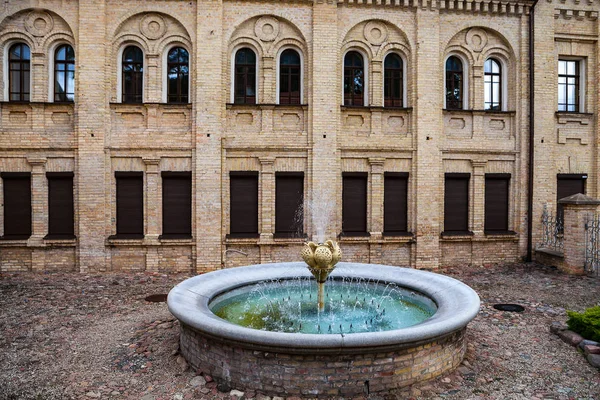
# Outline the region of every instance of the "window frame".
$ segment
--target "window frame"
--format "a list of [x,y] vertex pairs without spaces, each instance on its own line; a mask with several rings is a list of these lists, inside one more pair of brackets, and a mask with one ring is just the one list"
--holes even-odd
[[[410,188],[409,179],[409,172],[384,172],[383,197],[383,236],[405,236],[410,235],[408,214],[409,208],[409,192]],[[402,211],[404,214],[404,229],[396,230],[386,230],[386,226],[390,226],[386,222],[386,198],[388,192],[386,183],[390,180],[400,180],[404,181],[405,187],[405,197],[403,200],[404,209]],[[393,205],[399,204],[397,203]]]
[[[382,103],[385,108],[398,108],[396,107],[406,108],[408,103],[407,100],[408,91],[407,88],[407,64],[407,60],[403,53],[393,50],[386,53],[383,59],[382,66],[383,70],[382,91]],[[386,58],[391,55],[395,55],[399,56],[402,63],[401,84],[402,101],[400,106],[385,106],[386,100],[385,92],[386,82],[386,77],[385,73],[386,71],[385,64]]]
[[[162,58],[162,88],[161,101],[166,104],[188,104],[192,103],[192,60],[191,53],[188,48],[188,46],[178,42],[171,44],[165,48]],[[187,51],[188,55],[188,98],[187,102],[169,102],[169,95],[168,90],[169,86],[168,71],[168,64],[169,66],[168,58],[169,52],[175,48],[181,48]]]
[[[259,238],[261,229],[260,215],[261,217],[260,187],[261,183],[259,171],[229,171],[229,177],[228,193],[229,199],[229,210],[228,229],[229,233],[225,236],[228,238],[238,238],[242,239],[246,238],[253,239]],[[256,203],[256,232],[232,232],[232,219],[234,213],[232,211],[233,204],[232,199],[233,198],[231,189],[232,185],[232,178],[244,178],[256,180],[256,190],[257,194]]]
[[[510,173],[486,173],[484,177],[484,234],[493,234],[514,233],[510,230],[511,220],[510,222],[511,201],[512,177]],[[488,207],[489,205],[487,200],[488,192],[488,181],[506,181],[507,185],[506,192],[506,197],[505,201],[506,211],[505,225],[504,229],[490,229],[488,223],[489,219]]]
[[[256,105],[260,104],[260,97],[259,78],[261,54],[254,46],[249,43],[241,43],[233,48],[230,61],[231,65],[230,76],[230,103],[238,105]],[[236,63],[236,56],[238,51],[245,48],[248,48],[254,52],[256,58],[255,67],[255,103],[235,103],[235,91]]]
[[[565,56],[559,56],[556,66],[557,88],[556,94],[557,96],[557,112],[564,113],[585,113],[586,107],[585,97],[586,87],[586,59],[581,57]],[[558,81],[561,76],[559,73],[559,66],[561,61],[570,62],[576,62],[576,69],[577,75],[575,75],[577,80],[576,87],[576,96],[577,104],[576,111],[560,110],[560,105],[558,95],[560,84]],[[566,102],[566,107],[568,110],[568,83],[567,86],[567,92],[565,95]],[[563,75],[566,77],[571,75]]]
[[[0,177],[2,180],[2,196],[4,209],[2,222],[3,226],[2,235],[0,239],[5,240],[27,240],[33,235],[33,206],[32,202],[33,198],[32,181],[32,176],[31,172],[1,172]],[[23,234],[11,232],[7,234],[6,229],[7,228],[6,221],[6,217],[8,213],[6,210],[7,199],[6,192],[6,180],[27,180],[29,183],[29,200],[28,204],[29,218],[29,229],[28,233],[23,233]],[[25,202],[20,204],[26,204]]]
[[[75,99],[75,95],[76,93],[75,88],[76,84],[75,80],[76,70],[76,63],[77,57],[74,46],[68,42],[60,42],[55,44],[51,50],[51,57],[49,57],[49,74],[50,78],[49,87],[49,102],[60,103],[73,103]],[[73,100],[56,100],[56,66],[57,62],[56,57],[58,50],[64,46],[69,46],[72,48],[75,55],[73,62]],[[59,63],[70,64],[70,61],[61,61]]]
[[[353,237],[370,237],[369,226],[369,172],[342,172],[342,230],[340,236]],[[344,218],[346,208],[344,183],[346,178],[350,178],[359,179],[364,181],[365,196],[364,201],[364,220],[365,230],[363,231],[345,230],[344,222],[348,219]]]
[[[444,110],[453,111],[469,111],[469,92],[470,88],[469,83],[470,65],[465,57],[461,54],[457,52],[452,52],[447,54],[444,60],[442,68],[443,72],[443,102]],[[463,70],[462,73],[462,103],[461,108],[448,108],[447,105],[446,91],[447,81],[447,74],[446,63],[450,57],[457,57],[461,61]]]
[[[353,47],[348,49],[343,53],[341,63],[342,74],[341,87],[342,101],[342,105],[348,107],[365,107],[369,105],[369,58],[366,53],[362,49]],[[345,59],[348,53],[355,52],[362,56],[363,62],[363,104],[353,105],[346,105],[345,88],[345,78],[346,74]]]
[[[33,70],[31,67],[31,62],[32,46],[28,42],[21,40],[15,40],[7,43],[5,47],[5,65],[5,75],[6,79],[4,92],[6,101],[15,103],[22,102],[31,102],[31,98],[33,85]],[[29,58],[28,62],[29,68],[29,85],[28,92],[19,92],[21,98],[22,97],[27,94],[29,98],[28,100],[18,99],[20,100],[11,100],[11,74],[12,68],[11,70],[10,50],[17,45],[26,45],[29,49]],[[21,72],[20,79],[22,79],[22,70]],[[23,61],[18,62],[22,65]]]
[[[109,238],[114,239],[143,239],[145,236],[146,222],[145,224],[146,212],[145,205],[146,201],[145,196],[145,191],[144,172],[140,171],[114,171],[115,187],[115,198],[114,202],[115,206],[115,234]],[[119,232],[119,207],[118,200],[119,198],[118,179],[137,179],[140,178],[142,187],[141,190],[141,233],[137,232],[133,233],[125,232]]]
[[[504,91],[505,83],[505,67],[503,62],[498,58],[493,55],[486,58],[484,62],[483,73],[484,97],[484,110],[492,112],[497,111],[502,111],[506,108],[504,107],[505,95]],[[491,93],[490,94],[491,104],[498,103],[498,108],[496,109],[491,107],[487,109],[487,103],[489,103],[485,101],[485,96],[487,92],[488,88],[487,89],[488,82],[486,82],[487,76],[490,76],[492,80],[489,84]],[[498,65],[499,71],[498,73],[490,72],[485,72],[485,64],[489,61],[493,61]],[[499,80],[498,85],[498,101],[494,101],[493,96],[493,84],[494,86],[493,77],[497,76]]]
[[[191,239],[193,236],[193,184],[191,171],[161,171],[161,212],[162,216],[161,223],[161,233],[158,239]],[[186,224],[189,222],[189,232],[165,232],[165,222],[167,219],[165,210],[167,201],[166,203],[165,179],[170,180],[168,179],[177,180],[175,179],[186,180],[189,184],[189,220]]]
[[[305,199],[305,176],[304,172],[275,172],[275,213],[274,236],[276,238],[300,238],[305,237],[304,222],[305,224],[305,209],[304,205]],[[277,206],[279,198],[278,193],[278,184],[281,179],[291,179],[299,179],[302,184],[302,189],[300,201],[300,205],[302,208],[302,220],[296,231],[278,231],[278,222],[280,221],[280,217],[277,211],[279,207]]]
[[[304,104],[304,55],[302,50],[298,47],[289,45],[290,46],[284,46],[280,48],[277,54],[276,73],[276,104],[281,105],[300,105]],[[281,55],[287,50],[294,50],[299,55],[300,61],[300,77],[299,75],[300,83],[299,81],[300,89],[300,96],[298,104],[282,104],[280,98],[281,76]]]
[[[472,235],[471,226],[472,209],[471,198],[471,192],[472,188],[471,175],[470,173],[444,173],[444,194],[443,199],[444,203],[443,226],[443,235]],[[467,187],[466,206],[467,208],[465,224],[466,222],[466,229],[448,229],[447,224],[448,215],[447,202],[447,196],[448,192],[447,187],[447,183],[449,179],[458,180],[463,180],[467,182]]]
[[[74,172],[47,172],[46,176],[48,183],[48,233],[44,239],[60,239],[67,240],[76,238],[75,233],[75,210],[74,187]],[[52,223],[53,219],[52,214],[52,186],[51,182],[54,180],[70,180],[71,190],[71,211],[70,209],[72,222],[70,230],[68,233],[54,232],[52,230]]]
[[[147,67],[146,52],[144,47],[140,43],[136,42],[129,42],[122,44],[119,50],[117,60],[117,95],[116,99],[118,103],[127,104],[142,104],[145,102],[146,90],[145,91],[147,75],[145,72],[147,71]],[[142,99],[141,103],[123,102],[123,72],[122,68],[123,62],[123,56],[125,49],[130,46],[135,46],[139,48],[142,52],[143,61],[142,64],[142,93],[141,97]]]

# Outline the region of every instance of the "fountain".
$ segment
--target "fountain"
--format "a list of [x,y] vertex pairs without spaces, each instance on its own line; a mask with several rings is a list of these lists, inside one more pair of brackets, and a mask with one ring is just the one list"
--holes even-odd
[[333,240],[322,243],[307,243],[301,253],[306,264],[296,262],[264,264],[221,270],[190,278],[176,286],[168,295],[168,308],[181,322],[180,351],[190,364],[231,387],[255,390],[272,396],[349,397],[390,390],[434,377],[459,365],[464,355],[466,326],[476,315],[479,309],[479,298],[472,289],[453,278],[421,270],[382,265],[338,262],[341,257],[340,248]]

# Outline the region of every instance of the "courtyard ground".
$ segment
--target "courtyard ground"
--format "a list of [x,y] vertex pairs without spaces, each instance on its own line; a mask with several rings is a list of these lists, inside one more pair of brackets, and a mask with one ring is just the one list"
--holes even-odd
[[[139,399],[143,400],[209,398],[230,399],[233,392],[220,392],[215,382],[205,382],[177,355],[179,326],[168,311],[165,303],[149,303],[143,299],[150,294],[166,293],[187,275],[140,274],[15,273],[0,275],[0,399]],[[482,300],[481,311],[468,328],[468,349],[464,362],[456,371],[394,393],[370,395],[374,399],[600,399],[600,371],[591,367],[576,349],[564,343],[548,330],[552,321],[566,322],[566,309],[581,311],[600,302],[600,279],[564,275],[553,268],[530,264],[508,264],[482,267],[449,268],[438,271],[461,280],[475,289]],[[498,311],[491,307],[497,303],[519,303],[525,307],[523,314]],[[266,399],[258,393],[245,392],[244,397]]]

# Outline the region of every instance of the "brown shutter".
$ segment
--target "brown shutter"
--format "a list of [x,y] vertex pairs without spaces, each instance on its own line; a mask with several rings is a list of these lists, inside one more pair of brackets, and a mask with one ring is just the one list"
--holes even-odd
[[563,206],[558,203],[558,200],[579,193],[585,194],[585,186],[587,175],[583,174],[557,174],[557,218],[563,219]]
[[3,180],[4,208],[4,239],[26,239],[30,237],[32,232],[31,184],[31,177],[30,173],[11,173],[5,172],[1,174]]
[[469,184],[470,174],[454,173],[446,173],[445,178],[444,214],[444,232],[468,232]]
[[485,179],[485,222],[484,229],[486,232],[501,231],[508,231],[509,194],[509,190],[510,174],[486,174]]
[[231,235],[241,237],[256,237],[258,234],[258,172],[250,171],[230,172],[230,231]]
[[275,235],[282,237],[299,237],[303,235],[303,188],[304,174],[301,172],[282,172],[276,174],[276,200],[275,223]]
[[407,231],[407,203],[408,173],[385,173],[384,178],[384,232],[389,234]]
[[73,172],[49,172],[46,174],[48,181],[48,206],[49,214],[48,219],[49,223],[47,239],[65,239],[74,238],[74,213],[73,190]]
[[143,172],[115,172],[117,185],[116,189],[117,207],[117,236],[125,238],[143,238],[143,177]]
[[179,237],[184,238],[191,237],[191,218],[192,202],[191,179],[191,172],[162,172],[162,189],[163,211],[162,215],[163,227],[163,236],[172,237],[174,238]]
[[368,173],[343,173],[342,226],[343,235],[367,235],[367,183]]

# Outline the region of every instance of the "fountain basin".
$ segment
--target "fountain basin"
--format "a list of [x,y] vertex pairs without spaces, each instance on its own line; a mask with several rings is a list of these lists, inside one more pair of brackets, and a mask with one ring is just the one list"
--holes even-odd
[[256,390],[271,395],[327,397],[332,396],[356,396],[371,392],[385,391],[435,377],[457,366],[463,358],[466,346],[464,336],[466,326],[479,312],[479,298],[473,290],[459,281],[449,277],[424,271],[390,266],[340,262],[331,275],[332,279],[343,277],[389,282],[423,294],[432,300],[437,306],[435,314],[423,322],[407,328],[380,332],[327,334],[284,333],[257,330],[235,325],[216,316],[209,308],[210,301],[220,295],[240,287],[264,281],[310,275],[303,262],[264,264],[222,270],[190,278],[175,287],[168,295],[169,311],[181,321],[181,352],[192,366],[235,388]]

